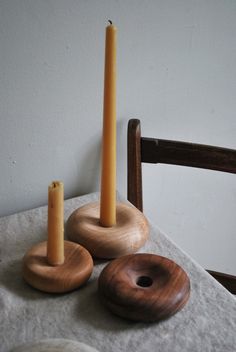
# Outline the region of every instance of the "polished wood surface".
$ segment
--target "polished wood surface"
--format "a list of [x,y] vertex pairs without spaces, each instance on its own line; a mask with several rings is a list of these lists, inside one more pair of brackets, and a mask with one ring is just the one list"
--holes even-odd
[[116,225],[111,227],[103,227],[99,222],[99,202],[93,202],[95,203],[90,203],[74,211],[69,218],[66,224],[66,235],[70,240],[78,243],[87,248],[93,257],[102,258],[114,258],[131,253],[135,253],[138,249],[144,245],[148,237],[149,231],[149,225],[144,215],[134,207],[123,203],[118,203],[116,209]]
[[208,273],[212,276],[221,284],[228,290],[233,294],[236,295],[236,278],[235,276],[223,273],[210,270],[207,270]]
[[144,321],[152,322],[167,318],[182,309],[188,300],[190,293],[190,282],[188,277],[183,269],[170,259],[160,256],[152,254],[135,254],[119,258],[113,261],[106,266],[100,275],[98,283],[98,290],[101,298],[105,306],[115,314],[131,320]]
[[133,204],[141,211],[143,211],[142,188],[142,175],[141,152],[141,130],[140,125],[136,124],[136,120],[133,119],[128,122],[128,136],[127,140],[128,146],[127,164],[128,172],[127,185],[128,183],[128,200]]
[[[158,163],[171,164],[208,169],[236,174],[236,150],[231,149],[199,144],[143,137],[141,135],[141,124],[139,119],[130,119],[128,125],[128,188],[127,192],[129,201],[141,211],[143,208],[142,181],[142,162],[149,163]],[[210,271],[208,272],[232,293],[235,293],[236,281],[236,276]]]
[[236,173],[236,151],[228,148],[224,148],[213,146],[169,140],[141,137],[141,161],[147,163],[159,163],[179,165],[221,171],[231,173]]
[[93,269],[93,261],[91,256],[87,250],[80,245],[67,241],[64,242],[65,255],[65,259],[63,264],[57,266],[53,266],[48,263],[46,254],[47,250],[47,242],[45,241],[33,246],[25,255],[23,259],[23,276],[26,282],[32,286],[42,291],[53,293],[62,293],[74,290],[84,284],[89,278]]

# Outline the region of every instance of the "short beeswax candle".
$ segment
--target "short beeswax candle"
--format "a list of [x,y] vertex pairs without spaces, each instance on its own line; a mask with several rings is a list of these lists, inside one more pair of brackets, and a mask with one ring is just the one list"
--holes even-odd
[[48,229],[47,252],[47,259],[49,264],[54,265],[58,265],[63,264],[64,260],[64,187],[63,182],[55,181],[51,183],[48,189]]

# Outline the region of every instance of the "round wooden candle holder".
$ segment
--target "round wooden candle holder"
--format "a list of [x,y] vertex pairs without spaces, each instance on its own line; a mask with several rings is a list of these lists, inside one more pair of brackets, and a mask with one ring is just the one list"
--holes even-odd
[[188,300],[190,293],[190,281],[184,270],[178,265],[170,259],[160,256],[152,254],[135,254],[126,256],[114,260],[105,267],[100,275],[98,283],[98,291],[105,306],[115,314],[131,320],[152,322],[167,318],[183,308]]
[[59,338],[51,339],[53,338],[49,339],[46,339],[35,342],[29,343],[24,344],[12,350],[11,352],[98,352],[97,350],[86,344],[82,343],[78,341],[71,340]]
[[128,254],[136,252],[144,244],[148,237],[149,229],[148,223],[144,215],[139,210],[124,203],[118,203],[116,207],[116,225],[109,227],[103,227],[99,222],[100,205],[98,201],[93,203],[90,203],[74,211],[69,218],[66,225],[66,233],[69,239],[82,245],[90,252],[93,257],[102,258],[116,258]]
[[65,258],[63,264],[55,266],[48,264],[47,257],[47,242],[42,242],[32,247],[25,255],[23,259],[23,276],[27,283],[36,288],[42,291],[53,293],[62,293],[74,290],[84,284],[89,278],[93,269],[93,261],[91,256],[86,249],[79,245],[68,241],[64,241],[64,254]]

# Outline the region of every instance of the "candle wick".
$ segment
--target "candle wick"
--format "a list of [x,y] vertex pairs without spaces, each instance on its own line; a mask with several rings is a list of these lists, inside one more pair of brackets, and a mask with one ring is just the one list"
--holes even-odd
[[112,25],[112,21],[110,20],[107,21],[111,24],[109,25]]

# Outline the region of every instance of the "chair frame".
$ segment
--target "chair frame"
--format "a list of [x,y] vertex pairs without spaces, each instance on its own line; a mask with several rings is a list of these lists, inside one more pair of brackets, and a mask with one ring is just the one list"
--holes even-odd
[[[141,124],[139,119],[130,119],[128,123],[128,151],[127,160],[128,164],[127,171],[128,169],[127,188],[128,200],[141,211],[143,211],[142,175],[142,162],[147,163],[155,163],[170,164],[186,166],[227,172],[236,174],[236,150],[200,144],[177,141],[143,137],[141,135]],[[231,292],[236,294],[236,278],[235,276],[207,270],[211,275]]]

